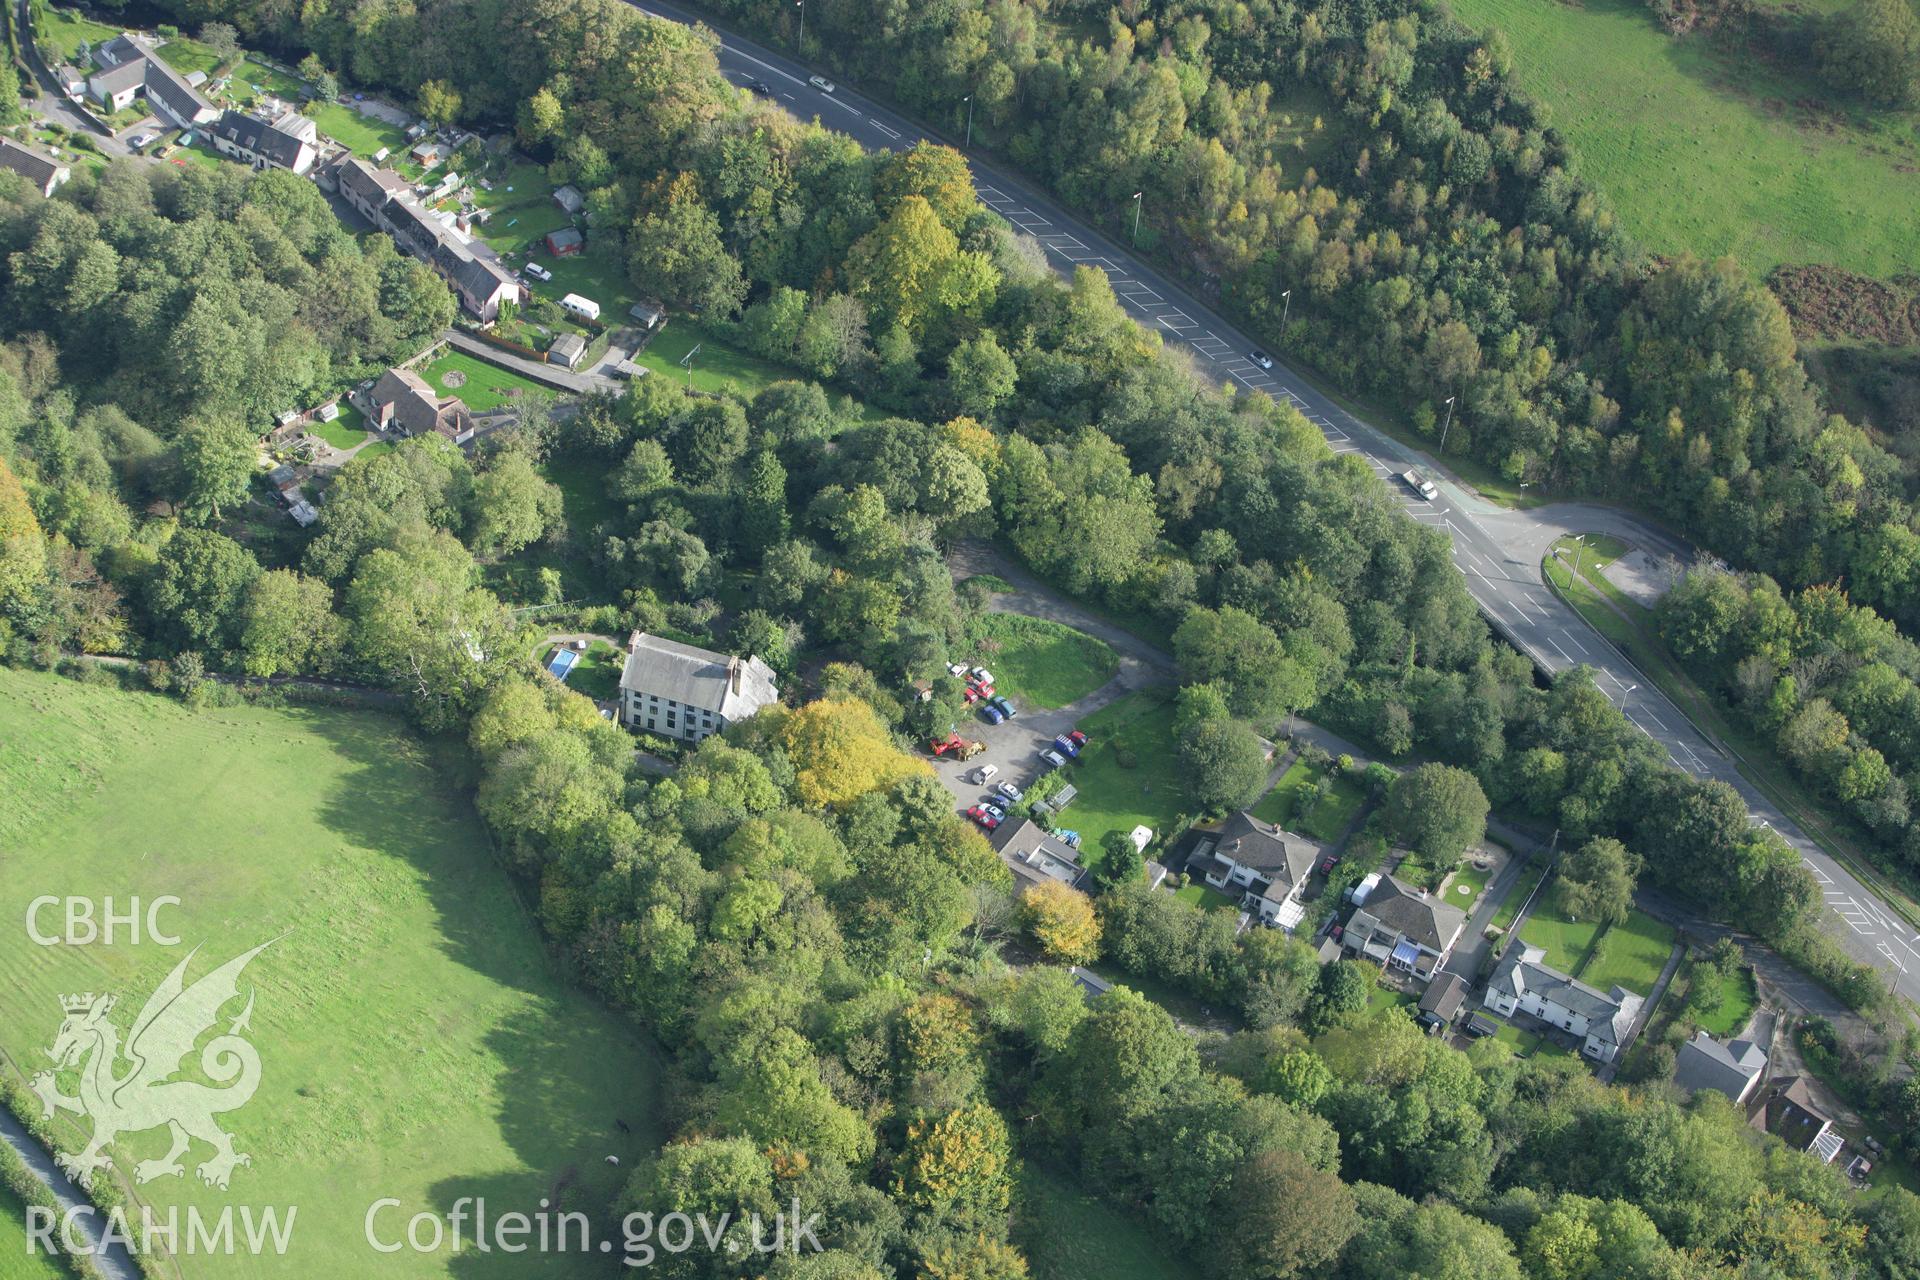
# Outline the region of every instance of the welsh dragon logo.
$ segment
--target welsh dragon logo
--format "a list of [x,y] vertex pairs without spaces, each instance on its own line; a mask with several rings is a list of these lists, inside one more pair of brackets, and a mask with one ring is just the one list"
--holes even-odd
[[251,1157],[234,1149],[232,1137],[215,1122],[215,1115],[242,1107],[257,1091],[261,1070],[258,1052],[245,1037],[254,1005],[250,988],[244,1009],[199,1050],[199,1068],[222,1087],[173,1078],[204,1033],[216,1026],[222,1007],[238,996],[238,978],[249,962],[270,944],[272,940],[240,955],[188,986],[183,977],[196,951],[180,962],[147,1000],[121,1049],[118,1029],[108,1020],[116,998],[92,993],[61,997],[65,1018],[49,1054],[58,1069],[80,1068],[78,1097],[60,1094],[52,1071],[41,1071],[30,1083],[50,1118],[60,1109],[91,1118],[94,1131],[81,1152],[57,1154],[58,1165],[81,1186],[91,1188],[95,1172],[112,1163],[103,1150],[120,1135],[168,1126],[171,1147],[162,1159],[139,1161],[133,1172],[137,1183],[184,1173],[180,1160],[196,1139],[213,1147],[213,1155],[196,1168],[201,1181],[224,1190],[236,1165],[251,1165]]

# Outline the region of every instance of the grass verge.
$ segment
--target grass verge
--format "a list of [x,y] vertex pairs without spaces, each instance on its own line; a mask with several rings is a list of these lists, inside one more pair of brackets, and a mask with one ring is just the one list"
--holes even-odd
[[1118,669],[1118,657],[1108,644],[1064,624],[1018,614],[988,613],[977,620],[971,640],[979,662],[993,671],[997,690],[1019,701],[1048,709],[1070,705],[1105,685]]

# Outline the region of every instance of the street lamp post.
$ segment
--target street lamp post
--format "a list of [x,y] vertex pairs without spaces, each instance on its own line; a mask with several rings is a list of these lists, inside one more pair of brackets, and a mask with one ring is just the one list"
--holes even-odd
[[964,100],[967,104],[966,139],[964,146],[970,150],[971,142],[971,128],[973,116],[973,95],[969,93]]
[[1283,322],[1282,329],[1283,337],[1290,312],[1290,299],[1292,290],[1290,288],[1283,292]]
[[1583,535],[1576,535],[1572,538],[1576,545],[1576,555],[1574,567],[1574,581],[1576,585],[1580,577],[1581,567],[1585,544]]
[[1439,450],[1444,453],[1445,442],[1448,434],[1456,398],[1455,396],[1451,396],[1446,399],[1447,413]]
[[1143,191],[1137,191],[1133,197],[1136,207],[1133,231],[1133,243],[1137,247],[1141,213],[1143,205]]
[[798,47],[804,55],[804,6],[805,0],[796,0],[796,6],[799,11],[799,28]]

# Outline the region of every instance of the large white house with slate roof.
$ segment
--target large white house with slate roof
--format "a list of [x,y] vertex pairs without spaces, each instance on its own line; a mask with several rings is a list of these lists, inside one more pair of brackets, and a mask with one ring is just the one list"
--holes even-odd
[[1345,949],[1424,981],[1429,980],[1446,962],[1466,923],[1466,913],[1388,874],[1374,887],[1346,924],[1341,941]]
[[1607,993],[1545,965],[1543,948],[1518,942],[1507,950],[1491,975],[1482,1005],[1506,1018],[1521,1011],[1583,1039],[1582,1054],[1601,1062],[1612,1062],[1624,1047],[1635,1019],[1644,1002],[1642,997],[1617,985]]
[[1211,860],[1199,868],[1208,884],[1225,892],[1239,891],[1243,908],[1268,924],[1291,930],[1305,914],[1301,898],[1309,877],[1325,849],[1315,841],[1293,834],[1240,810],[1225,823],[1213,847]]
[[758,657],[737,658],[636,631],[632,635],[620,682],[620,720],[630,729],[697,742],[779,700],[773,671]]

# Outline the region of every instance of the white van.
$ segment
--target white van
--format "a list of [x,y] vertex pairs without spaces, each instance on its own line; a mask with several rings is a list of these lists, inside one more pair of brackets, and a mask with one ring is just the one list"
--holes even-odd
[[560,305],[567,311],[590,320],[598,320],[600,313],[600,307],[598,303],[573,293],[569,293],[560,300]]
[[986,764],[975,770],[975,781],[982,785],[989,783],[1000,773],[996,765]]

